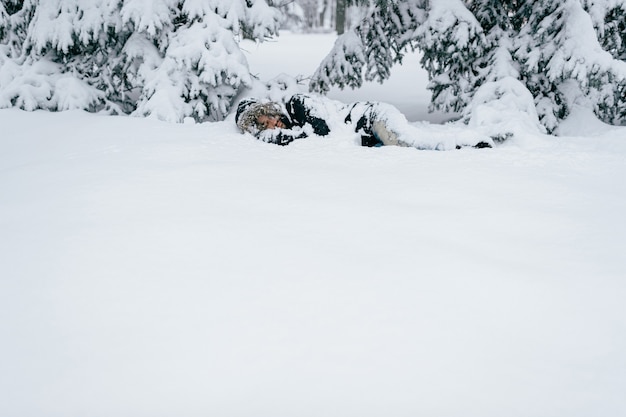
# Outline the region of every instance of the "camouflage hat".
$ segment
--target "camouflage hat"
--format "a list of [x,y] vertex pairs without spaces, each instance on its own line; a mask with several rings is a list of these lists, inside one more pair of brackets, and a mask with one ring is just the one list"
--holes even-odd
[[238,105],[235,117],[235,122],[238,123],[241,116],[245,111],[255,104],[259,102],[255,99],[243,99]]
[[280,116],[284,115],[278,103],[270,102],[262,103],[254,99],[247,99],[240,102],[238,106],[235,118],[236,123],[242,132],[248,132],[256,135],[259,132],[265,128],[259,125],[257,121],[258,117],[263,115],[272,116],[276,115]]

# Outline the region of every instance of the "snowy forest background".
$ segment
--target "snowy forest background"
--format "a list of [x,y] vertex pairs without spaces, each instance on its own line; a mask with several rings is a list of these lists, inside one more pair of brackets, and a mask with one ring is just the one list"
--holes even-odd
[[[205,417],[434,416],[457,417],[621,417],[626,415],[626,221],[626,127],[624,123],[624,0],[527,1],[445,0],[375,1],[346,5],[344,33],[338,36],[336,2],[239,0],[1,0],[0,5],[0,417]],[[281,99],[296,92],[323,93],[339,104],[359,100],[380,100],[402,109],[417,140],[454,147],[459,138],[489,135],[500,141],[493,148],[434,151],[400,147],[364,148],[352,127],[339,121],[327,137],[311,136],[280,148],[238,131],[232,110],[241,97]]]
[[422,54],[421,65],[428,71],[433,109],[461,113],[465,123],[486,127],[494,137],[504,139],[513,132],[498,131],[497,120],[513,116],[540,131],[554,132],[574,104],[590,107],[602,121],[618,125],[625,122],[626,47],[624,26],[625,4],[622,0],[512,1],[473,0],[349,1],[312,1],[286,2],[259,0],[164,0],[92,1],[62,0],[3,0],[0,7],[0,107],[58,110],[79,109],[138,115],[153,115],[163,120],[180,122],[188,116],[198,121],[223,120],[241,92],[255,83],[239,44],[242,39],[265,40],[277,35],[281,25],[301,30],[347,28],[310,81],[309,90],[325,93],[333,86],[359,88],[365,80],[386,81],[392,68],[409,50],[418,49]]

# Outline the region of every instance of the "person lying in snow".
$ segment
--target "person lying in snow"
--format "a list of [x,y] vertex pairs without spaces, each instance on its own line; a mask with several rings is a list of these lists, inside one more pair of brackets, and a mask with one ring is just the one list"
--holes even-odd
[[442,136],[441,131],[433,133],[426,139],[424,130],[411,125],[395,107],[383,103],[359,102],[348,105],[344,105],[329,99],[301,94],[295,94],[285,104],[274,102],[263,102],[256,99],[245,99],[239,103],[235,117],[235,121],[240,130],[251,134],[262,141],[284,146],[296,140],[308,137],[312,135],[327,136],[331,131],[331,126],[338,122],[353,125],[354,131],[360,135],[361,146],[371,147],[388,146],[403,146],[421,149],[457,149],[468,146],[479,148],[492,147],[493,143],[490,138],[480,135],[476,138],[455,134],[453,143]]

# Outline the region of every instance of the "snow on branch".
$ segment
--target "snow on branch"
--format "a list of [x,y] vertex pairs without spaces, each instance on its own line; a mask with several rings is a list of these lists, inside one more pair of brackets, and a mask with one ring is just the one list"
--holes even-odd
[[359,36],[353,31],[349,31],[338,37],[333,48],[333,53],[329,54],[322,62],[314,74],[310,86],[310,90],[325,93],[329,91],[331,86],[336,85],[342,88],[348,86],[352,88],[358,88],[362,85],[363,79],[363,68],[365,65],[365,59],[364,46]]
[[263,0],[25,0],[16,3],[10,15],[2,1],[0,13],[0,107],[16,106],[29,110],[37,109],[60,110],[74,108],[130,113],[137,115],[153,115],[162,119],[179,122],[188,116],[200,120],[219,120],[227,114],[237,93],[250,84],[252,79],[246,60],[236,41],[244,37],[262,40],[277,33],[281,12]]

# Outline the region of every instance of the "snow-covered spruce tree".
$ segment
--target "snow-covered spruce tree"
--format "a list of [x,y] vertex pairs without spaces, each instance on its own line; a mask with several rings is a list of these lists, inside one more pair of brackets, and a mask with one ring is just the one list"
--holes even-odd
[[[228,113],[234,96],[252,81],[246,61],[233,35],[240,34],[252,39],[262,39],[277,32],[279,13],[263,0],[225,1],[188,0],[184,1],[162,0],[163,6],[160,12],[154,13],[155,0],[128,0],[121,10],[122,22],[133,25],[132,47],[127,50],[131,64],[129,71],[135,81],[142,88],[135,114],[144,115],[156,115],[163,120],[178,121],[190,116],[198,120],[219,120]],[[154,16],[149,21],[145,16]]]
[[370,81],[376,80],[381,82],[389,77],[391,66],[401,61],[407,48],[412,46],[413,39],[412,33],[423,20],[422,0],[397,1],[375,0],[366,17],[353,30],[347,31],[338,38],[332,51],[322,62],[314,74],[310,86],[311,91],[327,92],[333,84],[342,88],[346,86],[357,88],[361,86],[364,79]]
[[[626,62],[626,0],[585,0],[583,3],[585,9],[590,15],[602,46],[607,51],[616,59]],[[613,83],[612,96],[608,86],[598,86],[598,90],[607,89],[602,96],[604,99],[599,101],[597,111],[605,121],[616,124],[622,123],[626,123],[626,81]]]
[[518,15],[518,0],[475,0],[464,2],[456,0],[432,1],[425,5],[426,12],[424,21],[415,32],[415,45],[423,52],[422,65],[428,71],[430,78],[429,88],[432,92],[431,109],[449,112],[461,112],[463,122],[483,129],[496,140],[502,140],[513,134],[513,130],[542,130],[535,108],[532,96],[520,80],[519,68],[512,55],[515,48],[514,39],[524,19]]
[[458,112],[464,109],[469,103],[476,85],[482,74],[479,70],[480,63],[476,61],[485,55],[488,45],[482,28],[476,18],[465,6],[461,0],[441,0],[426,2],[423,6],[426,10],[426,18],[416,31],[416,43],[423,54],[422,65],[428,71],[430,79],[429,88],[432,92],[431,109],[441,110],[447,112]]
[[[615,37],[602,43],[609,52],[602,50],[589,16],[582,7],[581,0],[509,0],[503,1],[481,0],[413,0],[404,2],[390,1],[376,5],[366,20],[351,34],[339,39],[316,73],[310,87],[317,91],[327,91],[330,85],[360,86],[363,70],[371,80],[374,73],[384,79],[388,74],[389,65],[399,61],[394,56],[402,57],[402,51],[376,59],[376,66],[368,60],[369,38],[365,38],[367,23],[381,39],[378,43],[391,45],[401,39],[400,45],[417,47],[423,54],[422,64],[429,74],[432,93],[431,109],[462,112],[466,122],[476,121],[478,108],[488,105],[503,110],[522,113],[530,124],[538,126],[537,115],[548,130],[553,131],[561,119],[567,115],[569,104],[585,99],[603,119],[615,123],[623,119],[625,69],[617,53],[620,44]],[[395,33],[393,23],[375,25],[368,23],[381,11],[395,11],[401,5],[412,11],[418,28],[408,25],[406,29]],[[611,7],[604,17],[618,21],[617,12],[621,7]],[[617,4],[620,0],[605,0]],[[394,12],[386,16],[396,17]]]
[[401,62],[407,50],[417,46],[423,53],[422,64],[429,73],[431,80],[429,88],[433,91],[432,108],[447,111],[458,111],[467,105],[471,96],[468,95],[472,81],[478,74],[473,67],[476,57],[482,56],[487,45],[481,28],[476,19],[460,0],[410,0],[406,1],[392,0],[376,0],[368,15],[354,29],[339,37],[333,49],[320,65],[313,77],[310,87],[312,91],[327,92],[332,85],[358,87],[362,85],[363,79],[370,81],[375,80],[381,82],[389,77],[391,66]]
[[473,0],[467,7],[474,14],[484,34],[484,47],[480,54],[473,57],[471,76],[467,78],[470,85],[466,89],[471,99],[463,109],[463,120],[470,125],[484,128],[495,140],[504,140],[516,131],[543,131],[535,107],[533,97],[521,81],[518,63],[514,61],[515,40],[525,20],[522,14],[517,0]]
[[29,20],[29,16],[32,12],[33,6],[33,0],[0,0],[0,45],[13,47],[17,44],[21,44],[26,37],[26,32]]
[[0,42],[2,42],[7,35],[9,30],[10,30],[9,23],[9,14],[6,9],[3,3],[1,1],[0,4]]
[[[200,120],[219,120],[228,112],[234,96],[252,80],[244,57],[236,41],[243,36],[260,40],[277,33],[280,12],[265,0],[28,0],[21,2],[4,0],[3,4],[8,20],[9,36],[2,37],[4,55],[0,57],[6,64],[0,70],[0,107],[16,106],[27,109],[40,108],[54,110],[77,108],[95,111],[103,109],[137,115],[152,115],[164,120],[181,121],[187,116]],[[15,5],[10,12],[7,4]]]
[[600,42],[604,49],[611,53],[615,59],[626,60],[626,0],[583,0],[583,6],[590,16],[599,38]]
[[[626,78],[626,63],[616,59],[600,45],[590,16],[583,8],[579,0],[548,0],[540,2],[526,1],[528,22],[520,32],[516,57],[521,66],[522,79],[535,98],[539,115],[544,126],[551,131],[557,127],[560,120],[567,116],[570,107],[574,104],[594,107],[601,118],[607,120],[607,113],[600,110],[605,106],[611,109],[620,108],[614,93],[616,86],[623,83]],[[622,103],[626,98],[621,96]]]

